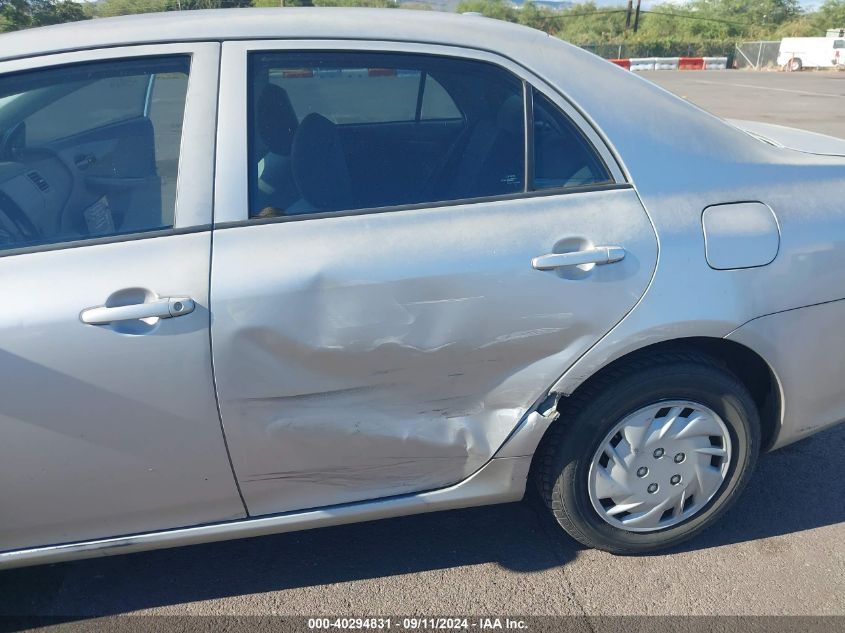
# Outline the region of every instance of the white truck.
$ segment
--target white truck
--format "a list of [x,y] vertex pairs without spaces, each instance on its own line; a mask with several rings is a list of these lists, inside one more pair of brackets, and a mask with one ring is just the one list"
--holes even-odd
[[830,68],[845,67],[845,38],[821,37],[794,37],[781,40],[777,62],[779,66],[787,70],[798,71],[804,68]]

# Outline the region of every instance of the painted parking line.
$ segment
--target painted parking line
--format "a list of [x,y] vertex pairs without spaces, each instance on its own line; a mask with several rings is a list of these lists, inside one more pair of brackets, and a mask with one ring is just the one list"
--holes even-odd
[[766,90],[813,96],[831,97],[840,98],[845,97],[845,93],[841,94],[808,91],[808,90],[793,89],[783,88],[761,85],[738,83],[709,81],[705,80],[695,80],[697,83],[718,86],[729,86],[753,89],[754,90]]

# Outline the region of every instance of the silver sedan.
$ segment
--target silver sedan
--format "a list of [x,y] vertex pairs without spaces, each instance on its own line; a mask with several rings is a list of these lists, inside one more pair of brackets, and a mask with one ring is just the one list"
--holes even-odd
[[845,294],[845,141],[765,124],[726,122],[591,54],[536,31],[483,18],[422,12],[308,9],[198,12],[100,20],[0,36],[0,454],[0,566],[14,566],[218,540],[520,499],[528,491],[541,497],[564,531],[588,546],[630,555],[675,545],[714,523],[741,494],[759,455],[844,420]]

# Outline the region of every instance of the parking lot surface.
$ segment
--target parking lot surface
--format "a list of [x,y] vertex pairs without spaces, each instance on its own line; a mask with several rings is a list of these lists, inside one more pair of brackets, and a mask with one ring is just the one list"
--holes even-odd
[[[0,614],[60,615],[84,618],[114,614],[295,615],[463,614],[470,615],[775,614],[845,614],[845,428],[841,426],[762,458],[749,489],[719,525],[675,552],[645,557],[618,557],[581,548],[554,526],[537,503],[532,501],[148,553],[0,572]],[[659,72],[642,74],[718,115],[780,123],[845,137],[845,74],[731,72]]]
[[638,74],[715,114],[728,118],[752,120],[794,127],[845,138],[845,117],[839,114],[845,102],[845,72],[815,72],[691,71],[651,71]]

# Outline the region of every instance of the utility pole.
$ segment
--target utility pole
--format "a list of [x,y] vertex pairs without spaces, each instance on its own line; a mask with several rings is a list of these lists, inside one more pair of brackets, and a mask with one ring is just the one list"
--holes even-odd
[[638,31],[640,16],[641,0],[637,0],[636,11],[635,13],[633,29],[634,33]]
[[631,25],[632,12],[633,8],[633,0],[628,0],[627,5],[626,11],[625,30],[626,34],[629,29]]

